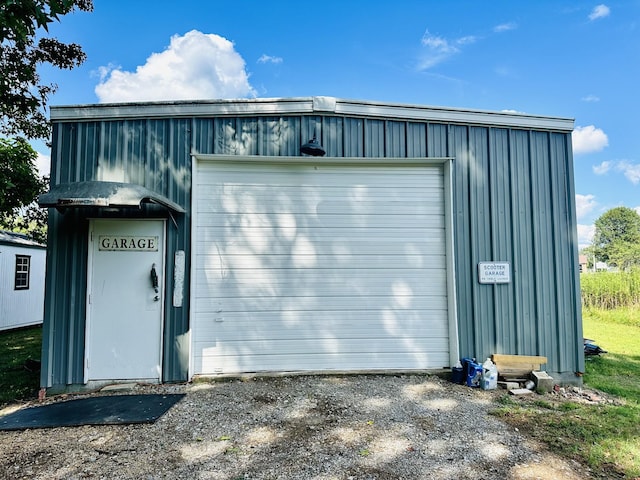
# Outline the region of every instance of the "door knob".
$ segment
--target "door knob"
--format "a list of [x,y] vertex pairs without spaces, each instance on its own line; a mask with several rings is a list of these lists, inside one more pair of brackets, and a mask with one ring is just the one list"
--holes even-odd
[[[152,286],[152,287],[157,294],[159,291],[159,281],[155,266],[156,266],[154,262],[151,267],[150,278]],[[158,300],[157,296],[156,295],[156,300]]]

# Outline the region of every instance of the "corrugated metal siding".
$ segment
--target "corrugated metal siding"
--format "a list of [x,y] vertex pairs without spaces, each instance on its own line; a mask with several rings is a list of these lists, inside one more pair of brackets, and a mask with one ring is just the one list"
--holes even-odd
[[[576,229],[570,136],[568,132],[541,132],[524,128],[479,126],[329,115],[226,116],[170,119],[69,122],[54,123],[53,182],[119,177],[137,182],[164,195],[190,211],[191,152],[205,154],[259,155],[299,155],[299,147],[315,134],[332,157],[397,157],[412,156],[453,157],[453,203],[460,355],[480,358],[496,353],[547,355],[550,359],[548,371],[567,372],[584,370],[579,344],[582,334],[578,290]],[[52,362],[66,363],[66,369],[43,367],[43,381],[47,384],[81,381],[85,263],[79,256],[86,252],[86,230],[65,232],[60,214],[54,213],[50,231],[50,264],[48,315],[65,327],[48,333],[46,339],[61,358]],[[188,294],[185,290],[185,307],[175,309],[168,304],[165,337],[165,380],[186,379],[186,354],[183,347],[188,329]],[[477,263],[481,261],[509,261],[512,266],[512,282],[506,285],[480,285],[477,281]],[[170,222],[168,244],[186,250],[189,263],[190,213],[176,218],[177,228]],[[75,291],[73,301],[58,288],[69,283]],[[168,272],[172,271],[173,254],[168,256]],[[53,303],[54,293],[62,295]]]
[[[140,184],[163,195],[182,206],[189,212],[191,172],[191,120],[139,120],[92,122],[78,122],[54,124],[51,174],[52,184],[89,180],[129,181]],[[83,383],[83,376],[88,230],[88,217],[127,215],[82,210],[78,211],[70,210],[62,214],[51,208],[49,219],[49,230],[45,310],[43,333],[43,359],[41,384],[48,387]],[[190,250],[190,213],[175,216],[168,222],[167,239],[166,289],[163,372],[165,382],[183,380],[188,376],[189,355],[188,326],[189,296],[185,289],[183,307],[172,307],[174,255],[175,250]],[[128,212],[128,216],[165,216],[165,211],[152,207],[145,207],[139,211]],[[186,272],[190,267],[190,257],[186,255]]]
[[[491,206],[491,248],[495,259],[508,259],[512,262],[514,245],[511,236],[512,201],[511,203],[512,190],[510,170],[509,130],[496,128],[490,130],[489,149],[489,169],[492,181],[489,198]],[[512,289],[501,286],[493,289],[495,310],[493,324],[495,347],[499,352],[516,352],[514,315],[515,303]]]
[[364,128],[365,120],[361,119],[344,119],[344,128],[345,132],[343,141],[344,145],[343,149],[345,157],[365,157],[364,148]]
[[[576,261],[574,197],[568,134],[511,129],[452,126],[450,130],[448,155],[455,157],[454,198],[458,299],[461,355],[484,357],[494,353],[544,355],[549,358],[548,370],[569,375],[584,368],[580,344],[582,337]],[[482,285],[477,282],[477,263],[481,261],[509,261],[512,266],[512,282],[505,285]]]
[[[476,127],[469,127],[468,132],[469,151],[468,156],[470,202],[469,207],[469,231],[471,243],[471,253],[473,261],[470,273],[473,277],[475,267],[479,261],[503,260],[494,257],[491,244],[492,232],[490,219],[491,215],[490,197],[489,193],[494,186],[491,181],[491,172],[489,168],[488,129]],[[473,307],[475,317],[490,319],[494,318],[493,314],[495,307],[492,289],[496,289],[496,286],[480,284],[476,282],[471,282],[471,290],[475,301]],[[495,345],[495,322],[486,322],[485,327],[476,331],[474,346],[474,352],[481,350],[487,345]]]
[[84,340],[86,285],[87,235],[88,221],[74,212],[69,212],[64,216],[50,210],[49,221],[49,231],[56,231],[55,235],[50,234],[48,242],[47,273],[45,288],[45,314],[43,330],[42,385],[83,383]]

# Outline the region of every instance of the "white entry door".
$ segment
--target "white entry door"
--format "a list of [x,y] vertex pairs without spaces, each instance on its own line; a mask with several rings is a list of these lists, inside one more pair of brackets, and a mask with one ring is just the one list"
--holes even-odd
[[89,243],[85,381],[100,380],[140,380],[159,381],[161,377],[161,360],[165,249],[164,240],[165,224],[163,220],[96,220],[91,221]]

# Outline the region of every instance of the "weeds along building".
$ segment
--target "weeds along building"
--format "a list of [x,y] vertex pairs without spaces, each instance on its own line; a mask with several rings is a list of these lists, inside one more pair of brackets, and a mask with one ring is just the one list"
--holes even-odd
[[53,128],[51,191],[38,199],[50,211],[41,386],[60,390],[125,380],[164,382],[185,381],[197,376],[247,372],[421,370],[448,368],[463,356],[483,358],[495,353],[547,356],[546,370],[561,382],[579,382],[576,372],[584,371],[571,142],[573,119],[311,97],[307,98],[59,106],[51,109]]

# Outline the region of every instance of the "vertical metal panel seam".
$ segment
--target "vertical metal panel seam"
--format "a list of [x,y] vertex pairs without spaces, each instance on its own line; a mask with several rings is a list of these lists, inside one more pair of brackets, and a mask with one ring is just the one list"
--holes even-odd
[[[463,273],[456,278],[465,278],[465,284],[459,283],[458,290],[462,288],[470,294],[468,298],[462,295],[457,296],[460,300],[465,302],[464,309],[466,314],[464,318],[465,344],[465,351],[467,355],[474,355],[477,344],[477,323],[475,307],[473,282],[472,265],[472,253],[471,232],[469,232],[470,216],[470,200],[468,151],[461,151],[464,145],[458,145],[456,133],[459,127],[447,122],[445,125],[447,156],[455,156],[457,160],[457,166],[458,186],[463,190],[456,195],[462,204],[457,207],[463,211],[462,220],[455,222],[461,230],[459,238],[461,242],[456,250],[464,252],[463,258],[456,258],[458,267]],[[468,126],[464,126],[465,130],[468,136]],[[462,244],[465,248],[461,249]]]
[[[540,239],[539,231],[540,227],[537,224],[535,215],[531,215],[529,228],[530,228],[533,241],[533,248],[531,252],[531,263],[533,267],[533,279],[532,277],[533,288],[531,294],[533,297],[533,317],[529,320],[534,322],[535,339],[536,353],[538,355],[541,350],[540,325],[538,300],[539,296],[539,276],[542,272],[537,271],[538,261],[540,255],[538,251],[538,243],[535,239]],[[534,183],[535,169],[539,168],[537,161],[534,161],[534,138],[532,130],[528,129],[527,134],[529,162],[528,169],[529,197],[529,204],[532,210],[541,207],[535,204],[536,196],[536,191]]]
[[403,141],[404,147],[404,157],[408,157],[408,153],[409,149],[408,147],[409,139],[408,141],[409,134],[409,130],[408,121],[404,121],[403,123],[404,139],[404,143]]
[[83,127],[79,124],[77,122],[73,128],[75,133],[76,138],[75,143],[76,148],[75,161],[75,171],[72,179],[69,180],[73,181],[77,181],[81,180],[81,167],[84,162],[86,149],[83,150],[81,146],[82,141],[80,131]]
[[[564,280],[563,287],[572,289],[577,275],[575,228],[569,229],[569,225],[574,225],[573,209],[570,196],[574,195],[569,184],[570,180],[568,176],[570,165],[564,140],[563,145],[563,161],[559,162],[558,169],[563,169],[555,174],[561,179],[566,192],[565,196],[558,201],[559,205],[564,205],[564,223],[566,228],[561,230],[557,235],[565,239],[565,249],[560,250],[558,256],[563,255],[564,262],[556,269],[556,275],[559,281]],[[579,329],[576,303],[566,301],[558,304],[557,321],[556,323],[560,337],[564,339],[563,347],[571,347],[566,334],[576,334],[573,342],[578,342],[577,334]],[[579,371],[581,361],[574,362],[574,359],[569,359],[569,355],[561,355],[568,352],[560,351],[560,368],[566,369],[569,363],[573,364],[574,371]],[[579,299],[579,290],[575,298]],[[567,321],[570,316],[571,323]],[[557,180],[558,186],[561,181]]]
[[391,129],[389,120],[385,119],[384,121],[383,136],[383,156],[387,157],[391,156],[389,151],[391,147],[392,141],[391,143],[390,137],[392,136]]
[[[465,151],[466,155],[467,185],[467,201],[469,215],[467,217],[467,223],[466,227],[469,233],[470,253],[471,251],[470,261],[468,266],[472,273],[474,268],[477,264],[480,257],[479,251],[478,232],[475,230],[478,205],[476,200],[478,185],[477,161],[474,150],[473,162],[475,162],[472,169],[472,156],[471,152],[472,144],[472,135],[471,126],[465,124],[466,147]],[[470,274],[470,289],[473,299],[472,303],[474,339],[474,356],[478,356],[482,350],[483,327],[482,310],[481,306],[482,298],[480,286],[476,280]]]
[[471,302],[474,339],[473,343],[475,356],[478,356],[483,350],[482,340],[483,338],[482,330],[484,330],[481,305],[482,300],[481,290],[479,285],[473,274],[473,271],[480,257],[478,233],[474,227],[474,221],[475,215],[471,213],[478,208],[475,201],[474,197],[477,193],[478,186],[477,175],[471,165],[472,157],[471,152],[472,138],[471,125],[465,125],[466,149],[465,147],[467,176],[466,180],[467,195],[466,202],[468,206],[467,227],[469,233],[470,255],[468,267],[470,270],[470,289],[473,301]]
[[569,223],[571,227],[571,236],[573,244],[571,247],[573,264],[572,269],[573,305],[574,310],[573,329],[576,336],[575,341],[579,345],[574,345],[576,372],[585,372],[585,359],[582,347],[583,335],[582,312],[580,278],[578,268],[579,261],[578,256],[577,217],[575,198],[575,184],[572,158],[573,160],[572,144],[570,140],[570,134],[564,134],[564,161],[568,172],[567,179],[567,197],[564,202],[569,202],[569,206],[568,210],[570,218]]
[[[429,123],[425,121],[423,132],[425,140],[425,157],[429,157],[429,142],[430,138],[429,129]],[[450,165],[450,172],[451,178],[453,178],[455,165]],[[453,197],[453,189],[451,189],[451,194]],[[454,232],[452,229],[452,236]],[[452,213],[453,211],[453,206],[452,208]]]
[[[493,127],[487,127],[486,131],[487,139],[487,153],[488,157],[487,162],[487,185],[489,192],[488,199],[490,222],[489,232],[490,240],[489,238],[492,261],[498,260],[497,255],[498,248],[497,243],[496,225],[496,216],[495,207],[497,202],[494,196],[497,195],[496,189],[500,186],[494,186],[494,175],[497,173],[492,170],[492,162],[495,157],[495,143],[492,135],[493,131]],[[493,295],[492,318],[488,320],[493,323],[493,334],[491,340],[492,345],[497,345],[498,341],[498,326],[497,315],[499,299],[499,292],[495,285],[492,292]]]
[[[517,299],[518,287],[517,285],[519,272],[519,263],[522,259],[516,244],[515,232],[517,223],[515,216],[517,215],[517,208],[512,208],[510,212],[511,216],[511,233],[510,237],[513,256],[512,274],[514,279],[513,286],[511,287],[515,300],[513,304],[513,320],[514,334],[513,343],[516,349],[515,353],[519,352],[520,340],[519,342],[520,335],[518,318],[520,311],[520,304]],[[509,127],[507,138],[510,162],[510,170],[509,174],[511,205],[517,205],[514,197],[517,189],[516,172],[515,158],[513,132]]]
[[[48,387],[52,385],[53,373],[54,332],[55,328],[53,320],[54,316],[55,293],[55,284],[53,275],[57,270],[57,256],[55,255],[57,243],[57,238],[52,234],[55,230],[54,226],[56,213],[50,211],[53,215],[50,214],[47,222],[48,226],[47,243],[46,267],[45,290],[46,288],[41,352],[42,364],[40,379],[40,386],[44,387]],[[52,159],[56,154],[56,143],[53,142]],[[53,134],[56,135],[56,127],[54,124]]]
[[[74,375],[74,353],[78,354],[80,352],[75,352],[74,345],[74,328],[76,324],[76,313],[74,308],[74,312],[67,317],[69,318],[68,325],[68,345],[69,351],[67,357],[67,384],[72,384]],[[72,281],[67,286],[70,290],[71,305],[77,305],[76,284],[77,286],[75,275],[71,275]],[[77,255],[72,255],[70,266],[72,272],[75,272],[77,267]]]
[[364,117],[363,122],[363,127],[362,136],[363,148],[362,146],[363,157],[366,158],[368,157],[368,150],[367,146],[368,142],[367,134],[368,130],[368,119]]
[[[548,162],[546,168],[546,172],[550,180],[549,184],[549,192],[551,200],[549,203],[549,220],[551,231],[549,236],[555,240],[558,234],[555,221],[557,213],[555,208],[557,203],[554,199],[560,192],[554,188],[554,178],[557,174],[557,170],[559,163],[553,153],[552,146],[552,135],[550,131],[544,133],[546,151]],[[551,242],[552,259],[553,279],[554,283],[553,288],[556,292],[554,305],[555,309],[554,316],[557,324],[558,315],[560,310],[559,306],[561,299],[564,301],[564,295],[558,295],[561,285],[558,271],[561,266],[559,255],[559,248],[555,241]],[[539,331],[539,344],[540,354],[543,355],[547,352],[553,352],[556,362],[556,366],[563,361],[561,359],[562,354],[561,349],[562,337],[557,337],[559,340],[555,342],[550,341],[549,336],[549,332],[541,328]],[[546,319],[541,319],[542,326],[546,326]]]

